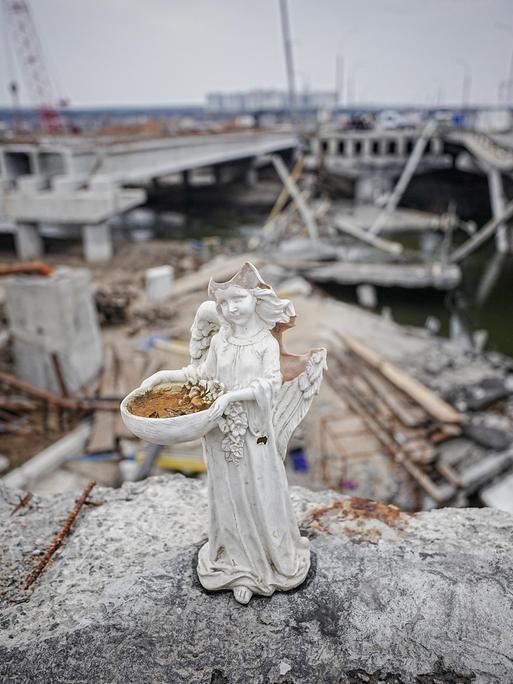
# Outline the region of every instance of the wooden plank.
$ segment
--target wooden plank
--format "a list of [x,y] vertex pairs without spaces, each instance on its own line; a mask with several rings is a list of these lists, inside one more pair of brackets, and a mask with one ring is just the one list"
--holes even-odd
[[[114,429],[116,417],[113,412],[103,411],[96,411],[94,415],[93,424],[90,438],[86,449],[90,453],[114,451],[116,448],[116,442]],[[104,366],[101,380],[100,391],[100,396],[114,396],[116,389],[116,373],[114,355],[112,345],[108,344],[104,351]]]
[[461,424],[466,422],[466,417],[460,413],[424,385],[407,373],[384,359],[378,354],[350,335],[344,334],[338,334],[350,350],[382,374],[385,378],[419,404],[432,416],[443,423],[452,423]]
[[5,384],[18,390],[23,393],[41,400],[45,403],[53,405],[64,409],[68,409],[74,411],[88,411],[100,409],[112,410],[112,405],[107,402],[99,402],[93,399],[71,398],[61,397],[29,383],[16,377],[11,374],[0,371],[0,385]]
[[[441,503],[449,497],[440,490],[434,482],[415,464],[405,457],[404,459],[398,459],[401,464],[418,483],[437,503]],[[451,494],[455,493],[455,490],[451,489]]]
[[420,406],[412,403],[406,399],[405,395],[400,393],[392,384],[373,370],[360,365],[359,369],[365,378],[402,423],[406,426],[413,427],[424,425],[429,422],[430,417],[426,411]]
[[[116,369],[116,394],[124,398],[127,394],[140,385],[145,378],[144,372],[147,362],[146,356],[139,352],[134,352],[131,346],[116,343],[113,347]],[[132,438],[133,434],[125,425],[118,410],[115,418],[114,425],[114,432],[116,437]]]
[[348,359],[341,360],[336,354],[337,359],[346,375],[350,378],[351,387],[360,393],[360,398],[365,399],[367,410],[373,414],[381,425],[389,434],[395,443],[397,449],[405,453],[414,463],[430,463],[437,457],[438,451],[430,441],[428,427],[414,427],[404,426],[377,395],[373,394],[373,387],[364,380],[365,376],[360,374],[364,370],[359,362],[354,368],[351,363],[347,363]]
[[374,413],[370,412],[369,408],[359,394],[353,390],[353,377],[347,375],[346,368],[335,358],[331,360],[326,376],[327,380],[336,390],[345,394],[349,405],[362,419],[376,438],[382,445],[386,453],[398,463],[403,466],[418,483],[435,501],[440,502],[444,500],[444,495],[435,483],[412,461],[410,457],[396,441],[393,434],[382,425],[382,419]]

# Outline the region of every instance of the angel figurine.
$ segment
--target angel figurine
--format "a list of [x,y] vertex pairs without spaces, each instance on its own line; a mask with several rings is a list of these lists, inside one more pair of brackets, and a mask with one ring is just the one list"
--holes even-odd
[[300,585],[306,577],[310,566],[309,540],[301,536],[290,500],[284,462],[289,437],[308,411],[314,395],[318,392],[326,364],[326,349],[317,349],[300,356],[287,353],[282,346],[282,333],[294,324],[295,314],[292,302],[278,297],[272,287],[265,283],[254,266],[247,261],[234,277],[223,283],[210,281],[208,289],[210,300],[199,307],[191,331],[191,364],[179,370],[158,372],[143,382],[142,389],[147,390],[161,383],[193,383],[216,380],[225,390],[208,409],[209,428],[202,440],[208,475],[209,524],[207,541],[199,552],[197,571],[202,586],[209,591],[231,590],[238,603],[248,604],[253,594],[269,596],[276,591],[287,591]]

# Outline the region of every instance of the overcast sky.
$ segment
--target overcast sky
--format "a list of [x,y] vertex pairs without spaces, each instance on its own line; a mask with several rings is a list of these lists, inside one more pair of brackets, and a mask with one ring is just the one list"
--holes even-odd
[[[286,81],[278,0],[29,0],[47,63],[61,96],[67,96],[75,106],[150,104],[203,104],[207,92],[248,90],[255,88],[286,88]],[[409,103],[461,103],[465,70],[472,80],[470,102],[497,103],[500,82],[506,82],[513,49],[513,0],[288,0],[296,73],[299,88],[334,90],[336,54],[344,55],[345,96],[354,102]],[[9,61],[5,49],[5,18],[2,14],[0,62],[0,105],[8,104]],[[22,102],[31,103],[27,91],[21,87]]]

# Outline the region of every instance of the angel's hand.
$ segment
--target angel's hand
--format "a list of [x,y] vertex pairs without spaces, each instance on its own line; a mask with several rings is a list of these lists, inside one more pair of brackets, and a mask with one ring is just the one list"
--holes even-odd
[[169,381],[169,372],[165,371],[158,371],[146,379],[141,383],[141,389],[149,390],[158,385]]
[[229,394],[224,394],[217,399],[210,407],[208,417],[209,421],[214,421],[220,418],[223,414],[227,407],[231,401]]

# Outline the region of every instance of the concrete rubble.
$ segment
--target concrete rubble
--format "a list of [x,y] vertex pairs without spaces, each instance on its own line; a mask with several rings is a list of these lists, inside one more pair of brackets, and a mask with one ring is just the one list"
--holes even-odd
[[302,533],[311,537],[313,566],[305,584],[293,592],[253,600],[243,608],[227,593],[208,595],[200,586],[194,570],[198,550],[208,534],[205,484],[179,476],[126,484],[118,490],[95,487],[89,499],[98,506],[85,505],[55,558],[27,592],[19,588],[71,510],[80,492],[43,497],[36,495],[12,516],[22,492],[4,487],[0,488],[1,547],[0,679],[6,682],[126,682],[221,683],[361,683],[432,684],[445,682],[501,684],[513,680],[513,615],[511,587],[513,583],[513,516],[488,509],[446,509],[409,515],[392,506],[359,498],[292,487],[291,494]]

